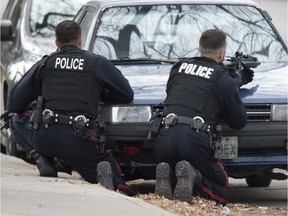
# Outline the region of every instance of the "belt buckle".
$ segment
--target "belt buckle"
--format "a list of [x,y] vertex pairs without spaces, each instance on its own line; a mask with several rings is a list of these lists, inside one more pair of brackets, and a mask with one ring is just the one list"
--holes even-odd
[[171,124],[172,126],[175,125],[177,122],[177,115],[173,113],[168,114],[163,120],[163,123],[166,129],[168,129],[170,126]]

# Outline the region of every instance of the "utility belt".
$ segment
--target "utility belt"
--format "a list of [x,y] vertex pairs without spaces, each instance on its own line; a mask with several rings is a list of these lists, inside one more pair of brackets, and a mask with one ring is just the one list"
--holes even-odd
[[162,119],[162,123],[166,129],[177,124],[182,124],[189,125],[191,128],[196,130],[197,132],[202,131],[206,132],[210,132],[210,126],[205,124],[203,118],[202,118],[199,116],[197,116],[193,118],[182,116],[177,116],[176,114],[172,113],[171,113]]
[[62,124],[74,126],[72,127],[80,130],[86,128],[94,128],[97,123],[95,120],[91,120],[84,115],[71,116],[67,115],[59,114],[49,109],[44,109],[44,110],[42,113],[42,122],[46,128],[50,125],[55,123],[58,124]]
[[211,138],[211,135],[210,126],[205,124],[203,119],[199,116],[197,116],[193,118],[181,116],[177,116],[176,114],[172,113],[171,113],[167,115],[167,116],[163,118],[159,115],[154,118],[151,123],[149,132],[148,136],[148,140],[152,141],[156,135],[157,135],[161,127],[163,127],[163,126],[167,129],[176,125],[177,124],[183,124],[188,125],[193,129],[194,129],[198,132],[202,131],[206,132]]
[[[150,128],[147,139],[152,142],[155,137],[156,137],[161,127],[163,127],[163,126],[167,129],[176,125],[176,124],[180,124],[189,125],[190,127],[198,132],[202,131],[206,132],[209,137],[209,146],[212,151],[212,158],[218,160],[218,155],[220,147],[220,143],[219,142],[218,137],[213,137],[215,134],[212,135],[210,126],[204,123],[204,119],[199,116],[197,116],[193,118],[181,116],[177,116],[177,115],[173,113],[169,113],[166,117],[162,118],[161,115],[155,116],[151,123]],[[221,132],[221,126],[217,126],[217,135],[219,136]]]

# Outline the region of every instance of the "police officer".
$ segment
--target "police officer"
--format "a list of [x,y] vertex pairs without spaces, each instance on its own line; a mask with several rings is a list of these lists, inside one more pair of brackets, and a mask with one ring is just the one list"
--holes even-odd
[[[36,160],[37,166],[42,176],[53,176],[53,167],[49,167],[49,160],[54,157],[62,160],[75,170],[87,181],[91,183],[99,183],[111,190],[117,189],[131,196],[132,191],[127,186],[120,176],[120,169],[110,153],[101,153],[99,146],[94,140],[96,120],[98,113],[98,106],[100,100],[105,103],[128,103],[133,100],[134,94],[128,81],[117,68],[112,65],[108,60],[103,57],[81,49],[82,38],[81,37],[81,30],[78,24],[72,21],[67,20],[58,24],[55,29],[56,37],[55,42],[58,48],[56,52],[44,57],[30,68],[30,69],[15,86],[11,91],[9,107],[8,112],[22,113],[31,102],[38,99],[38,102],[32,118],[34,130],[27,135],[19,128],[19,124],[15,126],[16,121],[14,121],[14,133],[23,138],[28,151],[32,151],[32,157],[38,159],[39,167]],[[41,121],[38,120],[39,113],[34,113],[41,102]],[[33,148],[27,148],[28,143]],[[43,172],[43,164],[45,168]]]
[[212,199],[222,204],[227,204],[227,195],[228,177],[223,167],[219,161],[213,157],[213,149],[211,145],[211,133],[215,132],[217,124],[220,118],[224,119],[232,129],[240,130],[246,125],[246,114],[245,109],[239,94],[239,86],[247,83],[247,80],[252,81],[253,73],[250,69],[244,72],[246,78],[239,82],[229,75],[222,63],[225,56],[226,44],[226,34],[220,30],[212,29],[204,32],[201,37],[199,43],[199,51],[202,57],[196,57],[176,63],[171,70],[166,89],[167,95],[163,115],[163,126],[154,140],[154,151],[159,163],[156,168],[156,180],[155,193],[170,199],[174,198],[183,201],[190,202],[193,194],[197,194],[204,198]]

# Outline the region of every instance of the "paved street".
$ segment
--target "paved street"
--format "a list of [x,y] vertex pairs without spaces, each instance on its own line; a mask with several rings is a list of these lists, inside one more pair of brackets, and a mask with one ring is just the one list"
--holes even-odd
[[230,179],[229,194],[231,203],[248,203],[253,205],[254,204],[260,206],[276,206],[284,208],[287,208],[287,185],[288,181],[287,180],[283,181],[274,180],[273,179],[271,185],[269,187],[259,188],[254,188],[248,187],[245,180],[241,179]]

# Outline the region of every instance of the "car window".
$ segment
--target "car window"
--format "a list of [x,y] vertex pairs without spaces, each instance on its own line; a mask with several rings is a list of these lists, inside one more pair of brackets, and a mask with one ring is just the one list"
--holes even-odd
[[[82,36],[82,42],[83,46],[85,45],[87,38],[89,30],[91,27],[92,22],[94,17],[94,13],[95,9],[91,7],[87,7],[85,13],[84,11],[84,15],[81,18],[81,22],[80,20],[79,24],[81,28]],[[78,19],[80,19],[79,17]]]
[[40,35],[43,37],[47,37],[54,36],[54,30],[57,24],[63,20],[68,19],[72,20],[75,15],[82,5],[86,3],[85,1],[81,0],[60,0],[62,1],[56,0],[33,0],[32,2],[29,22],[31,35],[34,36]]
[[132,58],[148,58],[167,59],[192,57],[198,54],[198,41],[202,32],[211,28],[219,28],[227,33],[228,48],[226,54],[232,56],[238,50],[256,56],[262,62],[272,62],[287,61],[287,52],[270,26],[264,17],[255,7],[243,5],[157,5],[155,6],[137,6],[108,8],[104,11],[100,20],[95,41],[93,50],[96,54],[100,54],[110,59]]
[[18,23],[20,16],[23,5],[23,1],[21,0],[15,0],[13,1],[9,1],[4,14],[3,17],[3,19],[6,19],[11,20],[12,24],[12,32],[14,33],[16,29],[16,27]]

